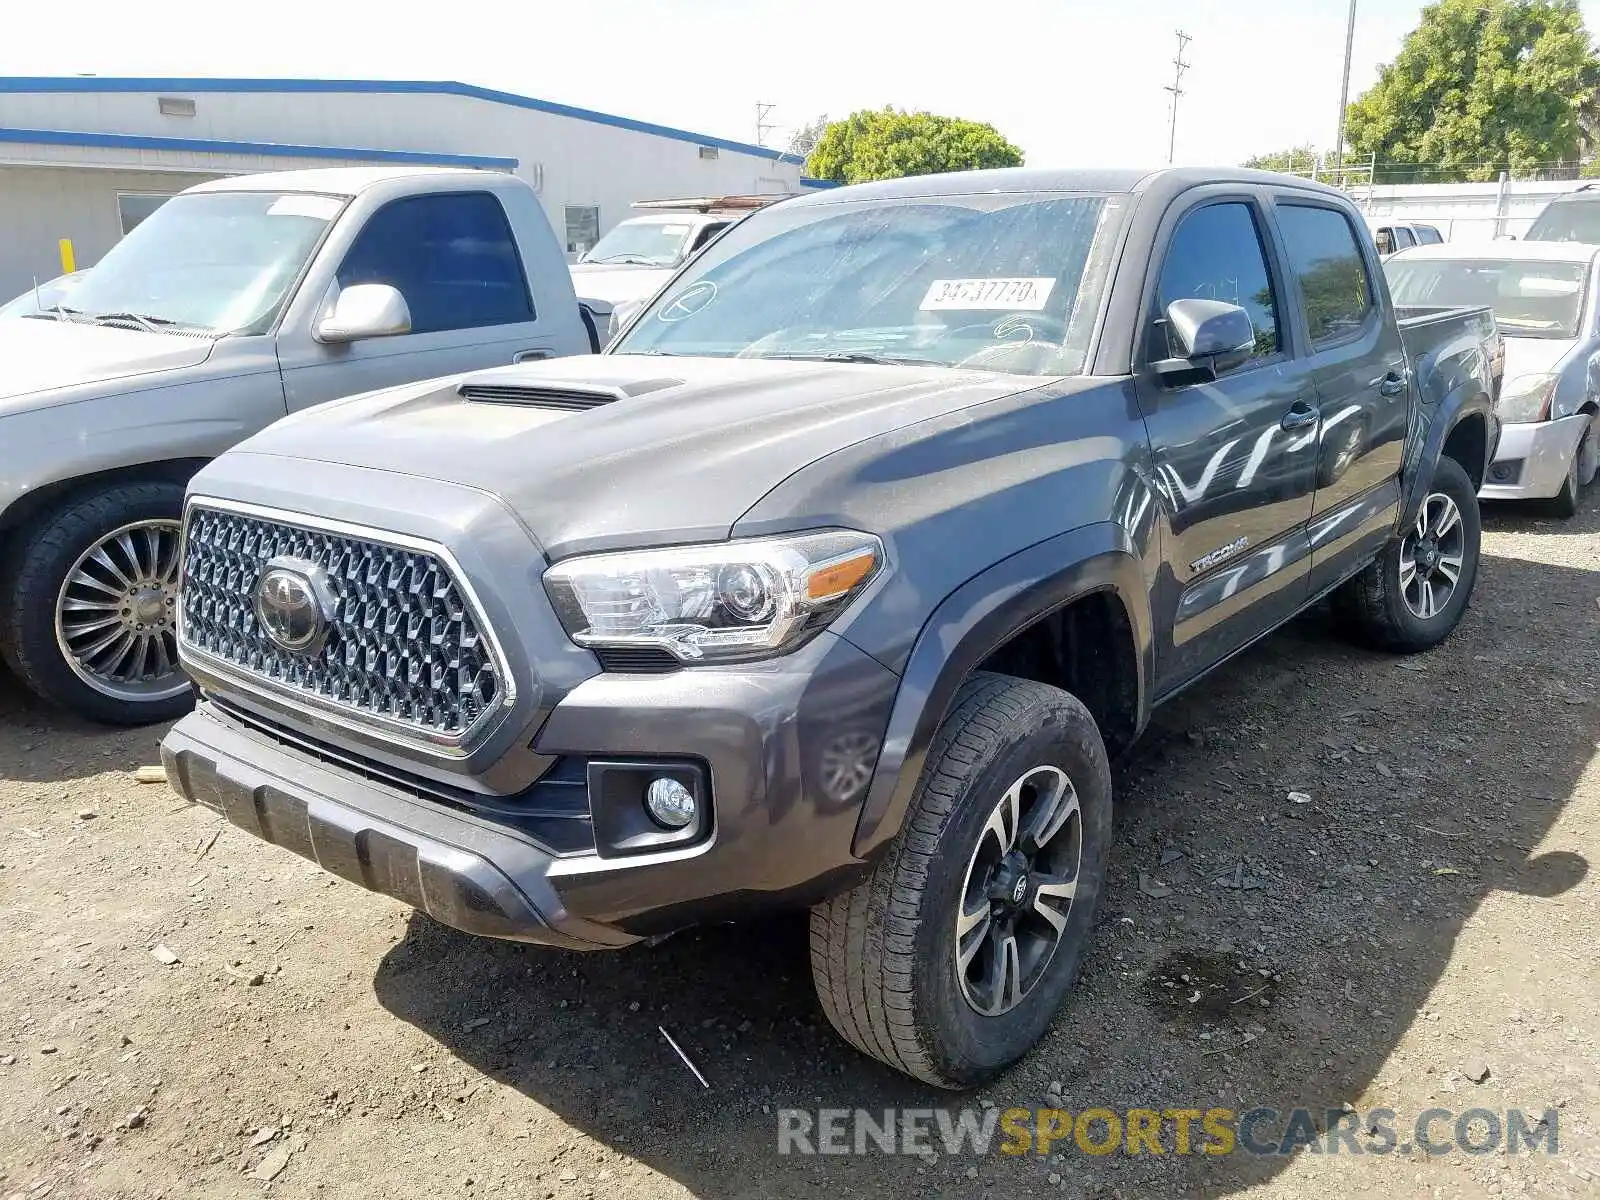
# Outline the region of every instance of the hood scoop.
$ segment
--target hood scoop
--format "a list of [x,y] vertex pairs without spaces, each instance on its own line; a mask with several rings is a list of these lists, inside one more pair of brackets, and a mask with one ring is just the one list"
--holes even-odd
[[660,389],[682,385],[683,380],[667,378],[643,380],[623,384],[573,383],[564,381],[532,382],[508,372],[481,375],[459,385],[458,392],[467,402],[502,404],[562,411],[579,411],[595,408]]

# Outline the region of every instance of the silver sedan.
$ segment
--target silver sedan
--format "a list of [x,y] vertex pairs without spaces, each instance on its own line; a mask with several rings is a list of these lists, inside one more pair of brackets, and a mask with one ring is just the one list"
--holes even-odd
[[1400,251],[1383,265],[1396,305],[1413,311],[1434,306],[1489,305],[1493,310],[1505,344],[1504,381],[1496,407],[1503,423],[1499,447],[1479,495],[1487,500],[1548,500],[1561,516],[1576,513],[1582,491],[1595,477],[1600,458],[1600,289],[1596,284],[1600,247],[1577,243],[1497,242],[1476,246],[1453,244],[1422,246]]

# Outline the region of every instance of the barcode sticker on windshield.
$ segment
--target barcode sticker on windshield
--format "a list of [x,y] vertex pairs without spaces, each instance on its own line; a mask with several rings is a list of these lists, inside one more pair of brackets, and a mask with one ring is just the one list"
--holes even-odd
[[1018,277],[1013,278],[945,279],[934,280],[919,305],[919,310],[979,310],[1038,311],[1043,309],[1053,289],[1054,277]]
[[287,194],[277,198],[268,206],[267,215],[304,217],[330,221],[338,214],[343,202],[337,198],[310,194]]

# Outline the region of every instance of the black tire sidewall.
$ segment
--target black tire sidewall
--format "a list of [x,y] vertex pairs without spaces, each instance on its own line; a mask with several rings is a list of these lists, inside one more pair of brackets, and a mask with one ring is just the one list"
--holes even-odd
[[1573,457],[1560,491],[1549,503],[1554,516],[1567,519],[1575,516],[1580,508],[1579,460],[1584,449],[1581,442],[1574,449]]
[[1480,564],[1482,533],[1480,511],[1475,488],[1463,468],[1454,459],[1444,458],[1439,463],[1433,478],[1424,491],[1423,500],[1436,493],[1443,493],[1456,503],[1464,529],[1464,561],[1462,571],[1449,602],[1433,617],[1425,619],[1414,614],[1406,604],[1400,581],[1400,560],[1403,537],[1394,539],[1382,556],[1388,615],[1406,648],[1425,649],[1442,642],[1457,627],[1469,604]]
[[121,701],[96,691],[75,674],[56,641],[55,612],[60,588],[69,569],[88,548],[121,525],[152,519],[181,520],[184,487],[167,481],[115,485],[75,497],[20,538],[0,601],[0,619],[6,626],[0,642],[8,666],[27,687],[39,697],[84,718],[106,724],[135,726],[173,719],[193,706],[192,690],[161,701],[136,703]]
[[[1063,693],[1060,705],[1030,709],[1030,721],[1007,728],[985,763],[972,778],[942,833],[920,906],[921,920],[916,947],[918,1008],[929,1037],[925,1041],[941,1075],[958,1087],[977,1084],[1025,1054],[1045,1033],[1077,976],[1093,927],[1094,914],[1105,883],[1112,832],[1111,784],[1104,748],[1094,722],[1079,704]],[[1064,770],[1077,792],[1082,812],[1083,841],[1079,890],[1069,914],[1068,925],[1042,980],[1013,1011],[994,1018],[973,1011],[962,993],[955,968],[955,922],[968,863],[988,818],[1005,789],[1027,770],[1050,764]]]

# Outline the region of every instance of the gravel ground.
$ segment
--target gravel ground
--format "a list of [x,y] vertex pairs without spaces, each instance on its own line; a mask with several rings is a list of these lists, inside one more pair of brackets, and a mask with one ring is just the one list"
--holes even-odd
[[[36,711],[0,679],[0,1197],[447,1197],[1182,1196],[1592,1196],[1600,1193],[1600,884],[1589,867],[1600,846],[1600,495],[1570,524],[1504,511],[1489,513],[1479,594],[1460,631],[1439,652],[1409,661],[1349,650],[1310,615],[1169,706],[1118,774],[1119,827],[1109,892],[1080,988],[1039,1050],[980,1097],[937,1096],[855,1055],[828,1030],[810,988],[802,919],[684,935],[652,948],[589,957],[471,940],[334,878],[129,775],[155,758],[156,731],[106,732]],[[1555,1111],[1559,1152],[1254,1156],[1086,1154],[1063,1142],[1052,1155],[779,1157],[776,1110],[970,1104],[1069,1108],[1393,1108],[1402,1136],[1425,1108]],[[669,1029],[711,1082],[705,1091],[661,1039]]]

